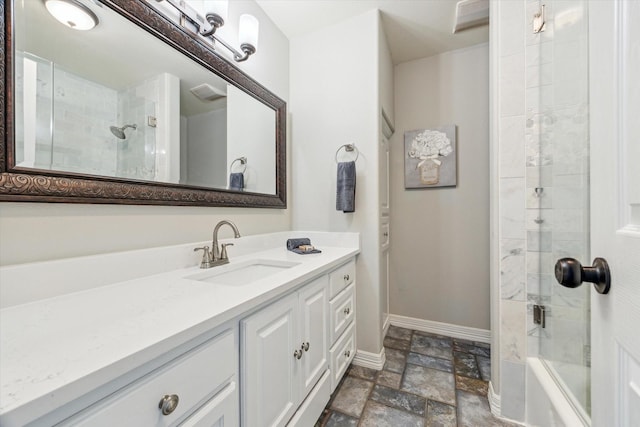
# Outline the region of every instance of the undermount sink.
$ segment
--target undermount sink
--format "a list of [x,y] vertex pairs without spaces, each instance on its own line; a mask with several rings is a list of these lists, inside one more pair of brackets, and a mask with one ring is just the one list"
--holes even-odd
[[247,285],[253,282],[283,271],[300,264],[295,262],[261,259],[257,259],[234,264],[229,264],[219,267],[215,267],[211,270],[184,277],[186,279],[200,281],[215,284],[234,286],[240,286]]

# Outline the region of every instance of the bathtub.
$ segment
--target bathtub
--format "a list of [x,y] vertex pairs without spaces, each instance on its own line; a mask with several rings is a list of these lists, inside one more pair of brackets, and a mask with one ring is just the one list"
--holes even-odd
[[[550,373],[550,367],[537,357],[528,357],[527,361],[526,398],[526,426],[559,427],[563,426],[570,427],[590,426],[589,416],[582,410],[572,403],[570,398],[559,384],[558,376]],[[563,371],[572,371],[566,367]],[[572,380],[578,381],[578,378]]]

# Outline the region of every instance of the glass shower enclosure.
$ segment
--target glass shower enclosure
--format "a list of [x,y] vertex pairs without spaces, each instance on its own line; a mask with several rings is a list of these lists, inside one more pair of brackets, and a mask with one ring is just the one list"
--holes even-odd
[[530,354],[537,354],[569,400],[587,424],[590,418],[590,286],[569,289],[559,285],[555,279],[554,268],[556,260],[566,257],[589,261],[589,102],[588,69],[588,2],[584,0],[536,0],[527,2],[529,18],[540,14],[545,26],[540,30],[540,20],[533,19],[533,28],[527,28],[527,91],[526,95],[527,111],[526,136],[527,148],[527,282],[529,306],[533,323],[529,330]]

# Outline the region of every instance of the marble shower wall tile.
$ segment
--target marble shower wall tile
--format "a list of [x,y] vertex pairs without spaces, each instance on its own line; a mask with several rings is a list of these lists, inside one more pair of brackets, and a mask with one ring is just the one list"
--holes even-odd
[[499,103],[500,117],[518,116],[525,114],[525,82],[526,78],[525,73],[525,53],[522,51],[511,55],[503,57],[499,65],[499,82],[500,88]]
[[525,223],[524,178],[501,178],[499,191],[500,205],[499,219],[500,223],[500,235],[502,239],[523,239],[525,236]]
[[522,239],[502,239],[500,242],[500,286],[501,298],[515,300],[524,301],[526,297],[526,276],[522,273],[525,269],[525,241]]
[[525,26],[522,24],[525,19],[525,6],[523,2],[519,1],[512,1],[508,2],[500,2],[498,21],[499,20],[501,27],[499,42],[499,53],[501,57],[507,56],[522,52],[525,40]]
[[[526,358],[526,303],[522,301],[501,300],[501,304],[502,310],[500,330],[500,359],[503,361],[510,361],[523,363]],[[502,373],[500,378],[504,378]]]
[[525,115],[519,115],[521,116],[504,117],[500,119],[500,127],[499,176],[503,178],[508,177],[523,177],[525,173],[523,162],[525,153]]
[[[534,274],[538,275],[541,274],[547,276],[554,276],[554,268],[556,259],[552,253],[536,252],[526,252],[526,270],[528,274]],[[531,292],[528,290],[526,291],[529,293]]]

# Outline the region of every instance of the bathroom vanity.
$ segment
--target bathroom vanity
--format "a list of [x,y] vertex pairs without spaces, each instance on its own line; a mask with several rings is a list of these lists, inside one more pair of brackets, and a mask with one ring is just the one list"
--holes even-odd
[[[209,269],[198,269],[199,257],[192,249],[201,243],[0,268],[0,298],[4,304],[0,314],[0,424],[7,427],[29,425],[120,426],[210,426],[313,425],[355,354],[355,258],[360,249],[358,233],[284,232],[229,240],[236,245],[229,251],[230,264]],[[299,255],[285,249],[286,238],[309,236],[321,254]]]

